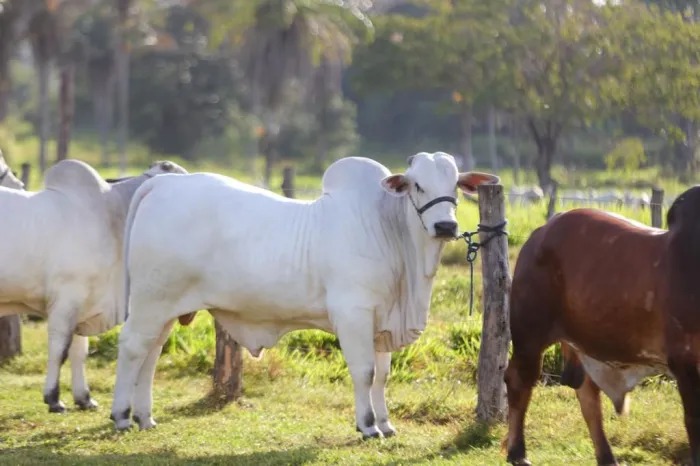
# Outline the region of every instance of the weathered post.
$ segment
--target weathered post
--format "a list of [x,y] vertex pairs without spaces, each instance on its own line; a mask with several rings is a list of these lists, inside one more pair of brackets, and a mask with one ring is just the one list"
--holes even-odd
[[558,183],[553,180],[550,186],[550,194],[547,212],[547,221],[556,213],[556,207],[558,191]]
[[[478,395],[476,411],[478,420],[489,423],[505,419],[506,411],[506,390],[504,380],[504,374],[507,364],[508,349],[510,337],[509,326],[509,302],[508,297],[511,285],[511,278],[509,272],[508,247],[507,236],[495,232],[481,231],[480,235],[483,290],[483,315],[482,332],[478,368]],[[480,185],[478,189],[480,221],[481,227],[495,227],[505,222],[505,205],[502,185]]]
[[12,315],[0,318],[0,363],[20,354],[21,354],[21,321],[19,315]]
[[234,400],[240,396],[242,392],[242,371],[243,367],[241,347],[235,340],[233,340],[226,330],[215,320],[216,348],[215,363],[213,374],[213,385],[215,396],[219,399],[226,402]]
[[663,224],[663,210],[664,190],[660,188],[653,188],[650,203],[651,221],[652,227],[662,228]]
[[[0,363],[5,361],[17,355],[21,354],[22,347],[21,336],[21,320],[19,315],[12,315],[0,318]],[[29,175],[29,169],[30,165],[24,162],[21,166],[21,181],[28,187]]]
[[29,184],[29,180],[31,165],[26,162],[21,164],[21,173],[20,178],[25,187],[25,189],[28,189]]
[[284,196],[291,198],[295,198],[295,182],[294,184],[295,177],[295,173],[294,168],[290,166],[286,166],[283,170],[283,181],[281,186]]

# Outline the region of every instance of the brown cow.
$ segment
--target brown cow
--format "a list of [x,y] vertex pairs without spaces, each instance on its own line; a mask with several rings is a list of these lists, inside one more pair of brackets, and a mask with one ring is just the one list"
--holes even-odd
[[684,409],[686,427],[694,465],[700,465],[700,376],[697,369],[700,356],[700,289],[697,282],[700,271],[700,187],[693,187],[677,198],[667,215],[668,231],[650,228],[615,215],[592,209],[578,209],[557,215],[545,225],[534,231],[521,250],[515,269],[512,285],[510,326],[513,343],[513,353],[505,377],[509,405],[507,446],[509,463],[520,465],[527,464],[524,436],[524,420],[533,387],[540,376],[543,350],[559,340],[572,346],[585,370],[585,374],[572,374],[577,396],[594,445],[598,464],[617,464],[603,429],[600,398],[601,387],[619,406],[624,407],[625,395],[643,378],[654,373],[668,373],[676,378]]

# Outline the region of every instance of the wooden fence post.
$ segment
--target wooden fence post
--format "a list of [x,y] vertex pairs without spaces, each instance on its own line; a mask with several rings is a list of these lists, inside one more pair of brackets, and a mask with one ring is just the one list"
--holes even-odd
[[242,390],[242,369],[243,367],[241,347],[240,346],[216,320],[214,320],[215,324],[216,342],[216,352],[214,369],[213,374],[213,385],[215,396],[221,400],[228,402],[236,399],[241,396]]
[[[508,348],[510,339],[509,324],[509,302],[508,297],[511,285],[511,279],[509,271],[508,244],[506,235],[499,235],[492,239],[480,249],[482,268],[483,294],[483,315],[482,332],[478,366],[478,395],[476,411],[478,420],[489,423],[505,419],[507,410],[504,374],[507,364]],[[503,185],[480,185],[478,188],[480,225],[493,227],[505,222],[505,207]],[[483,245],[494,233],[481,231],[479,240]]]
[[12,315],[0,318],[0,362],[3,362],[17,355],[21,354],[22,345],[21,344],[21,321],[19,315]]
[[659,188],[653,188],[650,203],[651,221],[652,227],[662,228],[663,224],[663,210],[664,190]]
[[295,173],[294,168],[290,166],[286,166],[283,170],[283,181],[281,186],[284,196],[291,198],[295,198],[295,182],[294,184],[295,177]]
[[30,189],[28,188],[29,184],[29,180],[31,165],[26,162],[21,164],[21,173],[20,178],[25,187],[25,189]]

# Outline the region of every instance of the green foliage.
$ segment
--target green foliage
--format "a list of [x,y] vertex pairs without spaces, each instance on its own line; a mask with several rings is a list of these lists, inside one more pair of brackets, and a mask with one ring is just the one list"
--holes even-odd
[[645,164],[647,160],[642,141],[638,138],[625,138],[618,143],[613,150],[608,153],[605,157],[606,166],[608,170],[620,169],[627,174],[640,168]]

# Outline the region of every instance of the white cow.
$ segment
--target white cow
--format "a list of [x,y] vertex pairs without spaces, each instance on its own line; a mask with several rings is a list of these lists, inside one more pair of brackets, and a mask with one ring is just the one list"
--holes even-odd
[[61,365],[68,356],[71,360],[73,397],[77,406],[83,410],[98,406],[90,395],[84,372],[84,364],[88,347],[87,336],[101,333],[123,322],[124,278],[122,260],[122,242],[124,225],[130,201],[136,189],[146,180],[162,173],[187,173],[184,169],[171,162],[158,162],[142,175],[122,180],[111,185],[104,181],[93,168],[78,160],[63,160],[46,171],[44,190],[37,192],[18,191],[0,187],[0,264],[4,265],[0,270],[0,316],[22,313],[31,313],[47,317],[49,338],[48,365],[44,397],[50,412],[62,412],[66,408],[59,398],[58,380]]
[[498,177],[481,173],[458,173],[453,156],[440,152],[413,155],[405,174],[391,174],[383,165],[366,158],[344,158],[331,165],[323,176],[323,195],[315,201],[291,200],[223,176],[204,173],[179,176],[164,176],[145,182],[133,198],[127,221],[125,260],[130,289],[128,318],[121,332],[112,417],[118,430],[129,428],[132,399],[134,419],[142,429],[152,427],[152,385],[157,357],[176,317],[206,308],[231,336],[255,356],[276,343],[285,332],[311,327],[337,334],[354,386],[357,428],[366,437],[389,436],[396,433],[388,417],[384,388],[390,370],[391,352],[415,341],[426,327],[433,279],[445,241],[455,238],[458,228],[455,216],[455,188],[474,193],[478,184],[498,182]]
[[23,190],[24,186],[23,182],[16,177],[5,160],[3,155],[0,150],[0,187],[6,187],[4,188]]

